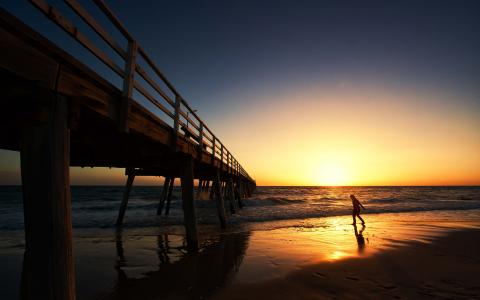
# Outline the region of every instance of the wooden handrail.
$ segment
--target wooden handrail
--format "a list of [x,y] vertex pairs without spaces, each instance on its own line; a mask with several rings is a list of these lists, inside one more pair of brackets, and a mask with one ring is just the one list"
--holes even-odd
[[[116,74],[123,79],[122,101],[119,122],[119,128],[124,131],[128,131],[128,118],[131,101],[135,101],[133,97],[133,90],[135,89],[157,108],[173,120],[174,137],[172,146],[176,148],[180,127],[185,127],[189,134],[197,144],[200,155],[205,149],[211,156],[213,164],[216,158],[220,159],[221,167],[226,166],[227,172],[236,174],[252,180],[248,174],[232,154],[198,115],[194,109],[183,98],[174,86],[160,70],[142,47],[138,45],[136,41],[123,24],[103,0],[91,0],[123,36],[127,42],[127,49],[123,49],[121,45],[113,38],[77,0],[63,0],[72,11],[86,24],[116,53],[124,60],[125,68],[121,67],[103,51],[99,48],[56,8],[48,3],[47,0],[28,0],[49,19],[62,29]],[[154,95],[145,87],[134,78],[136,73],[159,95]],[[137,58],[139,56],[154,73],[149,73],[141,67]],[[181,117],[186,120],[187,124],[196,130],[198,134],[191,130],[181,121]],[[164,101],[169,104],[164,105]]]

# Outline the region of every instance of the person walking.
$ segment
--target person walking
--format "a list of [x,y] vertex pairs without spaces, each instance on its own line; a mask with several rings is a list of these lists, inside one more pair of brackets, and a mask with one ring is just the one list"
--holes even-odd
[[360,212],[361,208],[364,210],[366,209],[360,202],[352,193],[350,196],[350,198],[352,201],[353,209],[352,214],[353,220],[353,224],[356,224],[356,217],[357,217],[361,220],[362,224],[366,224],[365,223],[364,219],[360,216]]

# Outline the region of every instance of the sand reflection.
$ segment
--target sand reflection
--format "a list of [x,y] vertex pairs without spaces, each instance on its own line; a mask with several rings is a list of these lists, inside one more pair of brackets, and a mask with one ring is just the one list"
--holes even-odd
[[[205,241],[198,252],[188,252],[183,236],[163,234],[156,237],[156,248],[158,260],[158,269],[139,273],[136,269],[140,267],[129,261],[129,254],[124,247],[124,243],[132,242],[123,240],[122,232],[118,230],[115,242],[117,256],[115,267],[117,279],[113,290],[105,299],[136,299],[171,298],[204,298],[211,295],[231,280],[241,265],[245,251],[248,245],[249,233],[222,235],[215,240]],[[139,253],[132,253],[133,257]]]
[[[385,214],[381,215],[366,215],[367,226],[351,225],[351,217],[345,216],[308,220],[292,225],[287,222],[277,224],[278,229],[264,230],[253,230],[250,239],[250,244],[241,269],[234,282],[253,283],[252,274],[255,274],[255,280],[265,280],[282,276],[302,266],[324,262],[334,262],[350,258],[361,258],[371,256],[378,252],[403,246],[415,241],[427,243],[453,229],[447,223],[437,222],[433,223],[424,219],[422,214],[401,215],[397,214]],[[456,223],[454,227],[462,226]]]

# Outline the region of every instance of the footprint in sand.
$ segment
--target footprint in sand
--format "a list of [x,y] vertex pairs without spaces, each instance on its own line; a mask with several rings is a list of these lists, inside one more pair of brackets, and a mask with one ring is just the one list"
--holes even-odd
[[359,281],[359,279],[355,277],[351,276],[346,276],[345,278],[349,280],[355,281]]
[[314,275],[318,277],[326,279],[327,277],[328,279],[328,276],[324,274],[319,272],[315,272]]

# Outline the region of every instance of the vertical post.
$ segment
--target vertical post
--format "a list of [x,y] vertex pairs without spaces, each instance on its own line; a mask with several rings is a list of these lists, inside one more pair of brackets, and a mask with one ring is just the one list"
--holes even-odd
[[167,197],[167,193],[169,186],[169,185],[171,178],[169,177],[165,177],[165,179],[162,191],[161,196],[157,210],[157,215],[161,215],[165,202]]
[[228,179],[227,186],[227,191],[230,204],[231,213],[234,214],[235,214],[236,210],[233,187],[233,181],[231,177]]
[[212,151],[211,164],[213,165],[215,161],[215,157],[216,149],[215,142],[216,140],[215,135],[214,137],[212,133],[213,142],[212,143]]
[[67,125],[68,112],[67,101],[62,97],[53,95],[48,107],[48,117],[44,120],[26,125],[22,135],[21,150],[21,172],[23,196],[25,231],[25,249],[21,295],[21,299],[75,299],[75,276],[72,243],[71,200],[69,174],[70,152],[70,137]]
[[167,202],[166,206],[165,215],[169,215],[171,201],[172,193],[174,185],[175,179],[173,176],[170,181],[170,184],[168,190]]
[[188,156],[183,159],[181,166],[181,175],[182,203],[186,233],[187,247],[193,250],[198,249],[197,222],[195,213],[194,198],[194,185],[193,162],[193,158],[190,156]]
[[123,222],[123,220],[127,206],[130,192],[134,181],[135,175],[134,170],[132,169],[127,169],[127,172],[126,172],[128,176],[125,189],[124,192],[123,198],[120,207],[119,212],[116,223],[116,226],[121,226]]
[[172,149],[175,151],[177,151],[177,143],[178,137],[179,125],[180,119],[179,121],[180,115],[181,97],[178,95],[176,95],[175,99],[175,103],[174,122],[174,133],[172,143]]
[[200,121],[199,132],[198,149],[198,157],[199,161],[202,161],[203,157],[203,122]]
[[213,183],[213,187],[212,191],[214,195],[216,202],[217,210],[219,218],[221,228],[226,228],[226,218],[224,204],[223,196],[222,195],[220,185],[220,172],[218,168],[217,167],[215,177]]
[[119,123],[118,123],[120,131],[125,132],[129,132],[128,121],[128,117],[130,109],[131,104],[131,100],[134,86],[135,63],[137,51],[137,43],[133,40],[128,41],[127,57],[125,63],[125,75],[123,83],[123,88],[122,97],[119,115]]
[[223,165],[224,151],[224,147],[222,143],[221,144],[221,161],[220,168],[223,173]]
[[241,197],[241,193],[240,188],[241,190],[240,184],[240,180],[237,176],[237,178],[235,186],[235,195],[238,202],[238,204],[239,208],[243,208],[244,205],[243,204]]
[[198,180],[198,185],[197,189],[196,198],[199,198],[203,188],[203,183],[205,182],[201,179]]

